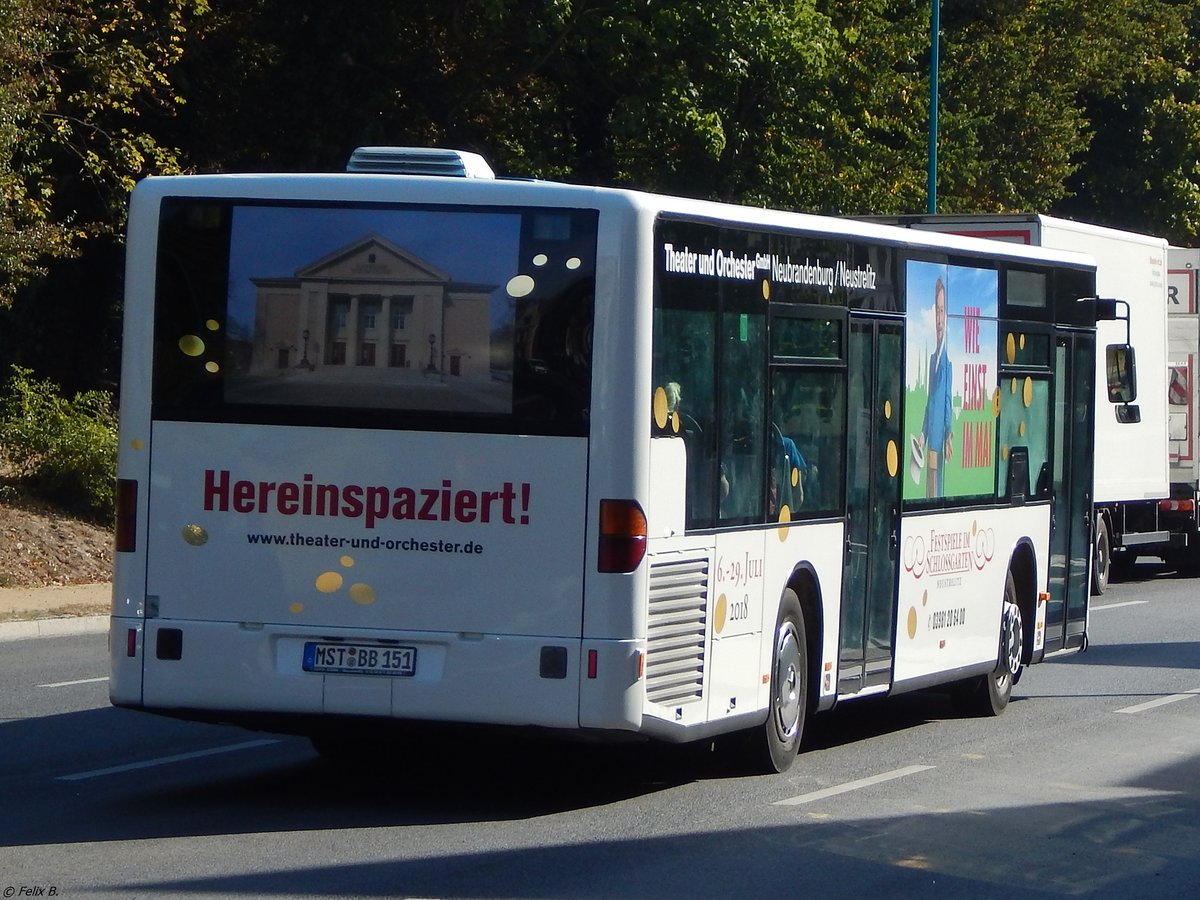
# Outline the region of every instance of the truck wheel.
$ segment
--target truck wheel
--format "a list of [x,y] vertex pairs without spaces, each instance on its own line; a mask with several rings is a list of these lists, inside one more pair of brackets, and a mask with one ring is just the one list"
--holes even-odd
[[1096,533],[1092,565],[1091,593],[1095,596],[1102,595],[1107,588],[1111,574],[1112,556],[1111,536],[1105,518],[1101,515],[1096,515]]
[[781,773],[789,768],[797,756],[808,713],[808,658],[805,624],[797,595],[788,588],[782,597],[774,640],[768,718],[754,743],[752,762],[756,770],[768,773]]

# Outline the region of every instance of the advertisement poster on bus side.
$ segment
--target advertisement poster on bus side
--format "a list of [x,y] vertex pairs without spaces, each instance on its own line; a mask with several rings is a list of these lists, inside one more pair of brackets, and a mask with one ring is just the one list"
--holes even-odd
[[997,336],[998,276],[995,270],[910,260],[906,270],[908,325],[906,333],[906,395],[904,500],[926,500],[991,494],[995,488],[996,456]]

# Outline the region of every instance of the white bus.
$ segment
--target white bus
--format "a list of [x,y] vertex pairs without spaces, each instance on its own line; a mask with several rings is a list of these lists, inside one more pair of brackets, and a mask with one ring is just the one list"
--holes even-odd
[[857,698],[947,685],[971,710],[999,714],[1024,666],[1086,642],[1095,334],[1094,263],[1084,256],[850,221],[597,188],[496,178],[471,158],[456,177],[428,173],[454,153],[367,152],[348,174],[151,177],[134,190],[129,219],[111,668],[112,703],[166,715],[311,736],[321,752],[340,750],[338,736],[399,723],[487,725],[680,742],[729,735],[766,771],[788,768],[809,716]]

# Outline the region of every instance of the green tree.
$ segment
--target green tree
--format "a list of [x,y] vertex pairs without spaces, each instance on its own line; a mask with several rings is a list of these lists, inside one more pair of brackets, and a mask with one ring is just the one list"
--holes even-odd
[[51,104],[39,75],[51,45],[49,26],[57,14],[57,3],[53,0],[5,0],[0,6],[0,306],[10,301],[14,287],[40,271],[39,262],[44,256],[66,253],[71,242],[69,230],[61,223],[53,222],[44,202],[47,189],[36,164],[27,162],[31,156],[29,124],[45,114]]
[[827,79],[832,31],[810,0],[725,0],[719,3],[630,0],[413,0],[404,4],[259,1],[253,4],[215,3],[214,14],[188,46],[179,83],[190,98],[175,143],[204,151],[191,159],[201,170],[322,169],[341,167],[354,146],[369,143],[449,145],[483,152],[501,172],[603,184],[622,184],[726,198],[764,196],[764,181],[794,182],[798,158],[820,146],[809,135],[824,127],[824,112],[817,105],[818,89]]
[[115,310],[120,302],[120,242],[128,194],[136,180],[147,175],[180,171],[179,153],[156,139],[156,131],[183,101],[170,85],[169,72],[182,55],[182,37],[195,17],[204,13],[207,0],[5,0],[0,11],[0,187],[4,203],[0,215],[0,363],[21,362],[70,385],[92,384],[115,373]]
[[1114,84],[1084,93],[1081,104],[1095,128],[1095,139],[1079,160],[1079,169],[1065,183],[1070,194],[1057,206],[1060,212],[1101,223],[1166,237],[1179,245],[1196,246],[1200,235],[1200,3],[1147,0],[1134,5],[1140,14],[1123,48],[1124,63]]

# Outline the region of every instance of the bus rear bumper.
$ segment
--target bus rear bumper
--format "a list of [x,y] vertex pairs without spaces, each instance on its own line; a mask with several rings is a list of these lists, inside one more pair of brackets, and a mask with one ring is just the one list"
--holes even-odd
[[[261,716],[348,716],[574,730],[581,728],[636,731],[640,723],[640,687],[632,660],[636,659],[637,644],[619,641],[581,642],[579,638],[373,630],[154,619],[145,621],[135,658],[122,658],[124,638],[113,637],[113,703],[210,721],[223,712],[243,724]],[[410,676],[307,671],[305,647],[310,644],[415,649],[415,670]],[[609,677],[588,679],[591,650],[595,666]],[[114,618],[113,635],[123,634],[132,625]],[[614,681],[612,670],[629,673]]]

